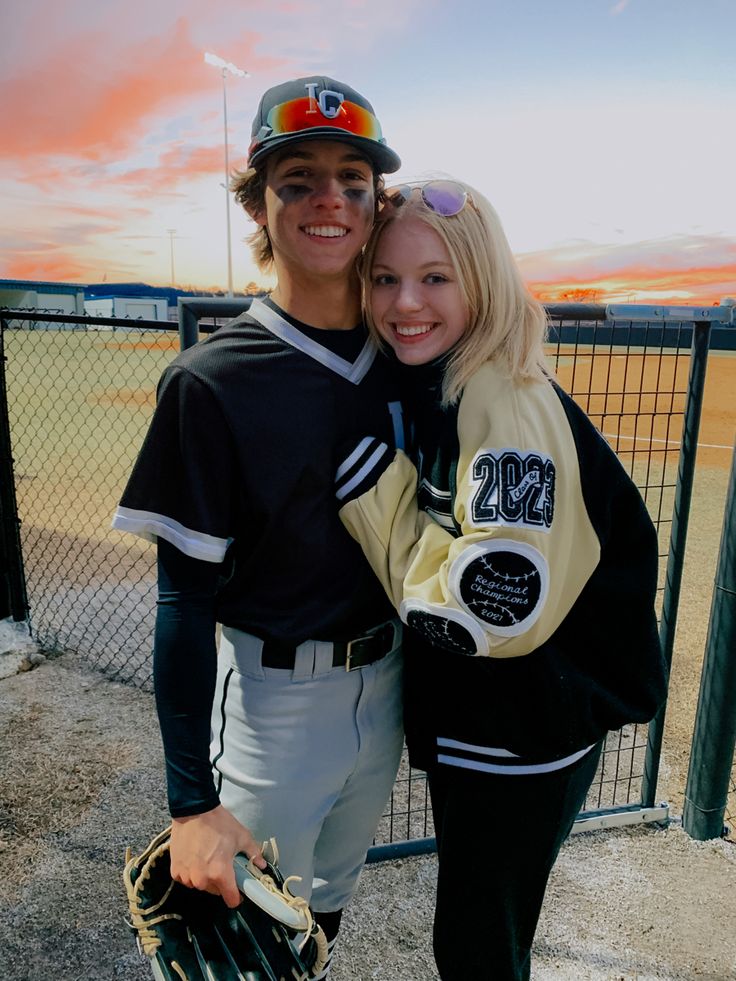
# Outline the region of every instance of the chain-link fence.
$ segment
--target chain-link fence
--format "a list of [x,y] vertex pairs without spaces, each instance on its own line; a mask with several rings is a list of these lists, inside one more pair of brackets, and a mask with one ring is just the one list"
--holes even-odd
[[[621,321],[616,323],[565,319],[564,313],[559,321],[553,321],[552,336],[556,341],[549,352],[561,384],[583,408],[611,445],[642,493],[658,531],[660,564],[659,609],[663,606],[667,564],[671,549],[672,523],[677,489],[681,439],[691,365],[691,324],[688,331],[680,324],[665,332],[660,322]],[[599,772],[586,800],[585,811],[603,812],[640,803],[649,734],[647,725],[631,725],[609,735],[604,746]]]
[[[145,688],[151,688],[151,654],[155,599],[155,559],[153,546],[109,530],[110,520],[150,420],[159,373],[178,351],[180,341],[174,330],[161,323],[93,320],[60,324],[24,317],[4,322],[8,398],[23,549],[33,635],[46,652],[74,650],[108,676]],[[554,315],[549,354],[558,378],[608,439],[641,490],[660,534],[661,580],[664,584],[681,461],[681,437],[691,368],[690,325],[664,331],[661,323],[588,321],[580,311],[573,319]],[[610,735],[585,810],[595,813],[639,806],[647,743],[646,726],[631,726]],[[425,781],[404,763],[377,840],[423,839],[432,834]]]
[[152,612],[155,604],[155,551],[152,545],[109,531],[111,517],[148,425],[155,401],[155,386],[161,370],[178,352],[178,334],[164,325],[93,322],[63,326],[45,321],[10,320],[4,333],[8,404],[31,627],[37,643],[47,652],[74,650],[111,677],[150,688]]

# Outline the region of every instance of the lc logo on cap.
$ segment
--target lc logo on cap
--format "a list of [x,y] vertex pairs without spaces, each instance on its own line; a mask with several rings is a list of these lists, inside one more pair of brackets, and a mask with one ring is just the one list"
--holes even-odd
[[315,114],[317,109],[311,107],[316,101],[322,114],[326,118],[332,119],[336,117],[340,111],[345,98],[344,93],[329,89],[322,89],[317,96],[318,83],[314,82],[305,85],[309,95],[310,102],[310,108],[307,114]]
[[348,84],[322,76],[310,76],[282,83],[267,90],[262,97],[251,130],[251,142],[248,153],[248,167],[258,166],[271,153],[289,143],[306,140],[338,140],[358,148],[372,163],[377,173],[392,173],[400,168],[400,160],[396,153],[387,146],[370,102]]

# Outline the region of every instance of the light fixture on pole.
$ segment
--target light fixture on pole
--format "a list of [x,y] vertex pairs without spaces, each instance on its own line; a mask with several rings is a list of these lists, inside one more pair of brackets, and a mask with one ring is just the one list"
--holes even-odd
[[216,55],[207,52],[203,55],[205,62],[221,69],[223,86],[224,137],[225,159],[225,186],[226,208],[227,248],[228,272],[228,296],[233,297],[232,263],[229,182],[228,132],[226,87],[226,73],[241,77],[250,77],[248,72],[237,67],[231,63],[225,61]]

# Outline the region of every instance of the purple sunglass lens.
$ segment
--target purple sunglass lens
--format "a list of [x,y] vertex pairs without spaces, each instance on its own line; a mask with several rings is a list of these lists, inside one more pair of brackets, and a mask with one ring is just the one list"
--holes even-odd
[[409,200],[413,192],[420,192],[425,205],[436,213],[444,217],[451,217],[461,212],[467,201],[467,193],[461,185],[450,181],[433,181],[423,185],[402,185],[388,189],[385,193],[386,200],[392,203],[395,207],[399,207]]
[[457,214],[463,209],[468,195],[460,185],[447,182],[437,182],[426,185],[422,190],[422,195],[426,204],[441,216],[449,217]]

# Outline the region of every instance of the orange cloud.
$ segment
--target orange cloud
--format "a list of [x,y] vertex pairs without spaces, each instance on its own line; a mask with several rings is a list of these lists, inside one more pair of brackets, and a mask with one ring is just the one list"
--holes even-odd
[[552,277],[548,280],[538,279],[529,282],[530,288],[535,295],[546,302],[555,302],[573,299],[581,301],[610,302],[631,299],[707,304],[717,303],[722,296],[733,293],[736,287],[736,264],[715,267],[663,270],[638,265],[620,269],[603,277],[592,278],[583,276]]
[[66,282],[83,281],[88,277],[89,267],[80,263],[73,255],[56,254],[52,256],[31,255],[21,256],[9,261],[4,270],[4,278],[15,279]]
[[[70,156],[90,161],[106,161],[117,158],[139,142],[155,114],[186,110],[193,99],[219,85],[217,75],[203,62],[202,51],[191,42],[187,20],[181,17],[171,30],[146,43],[129,43],[115,50],[115,39],[108,34],[86,32],[64,40],[39,64],[22,71],[4,84],[4,138],[0,143],[0,157],[27,162],[34,156]],[[259,56],[254,50],[261,37],[252,31],[232,42],[255,70],[265,71],[283,64],[285,59]]]
[[732,295],[736,289],[736,242],[722,236],[681,236],[669,239],[632,243],[625,246],[602,246],[581,242],[546,251],[519,256],[519,263],[534,294],[548,302],[587,297],[601,302],[620,301],[632,298],[656,302],[666,301],[705,304],[717,302],[723,295]]

